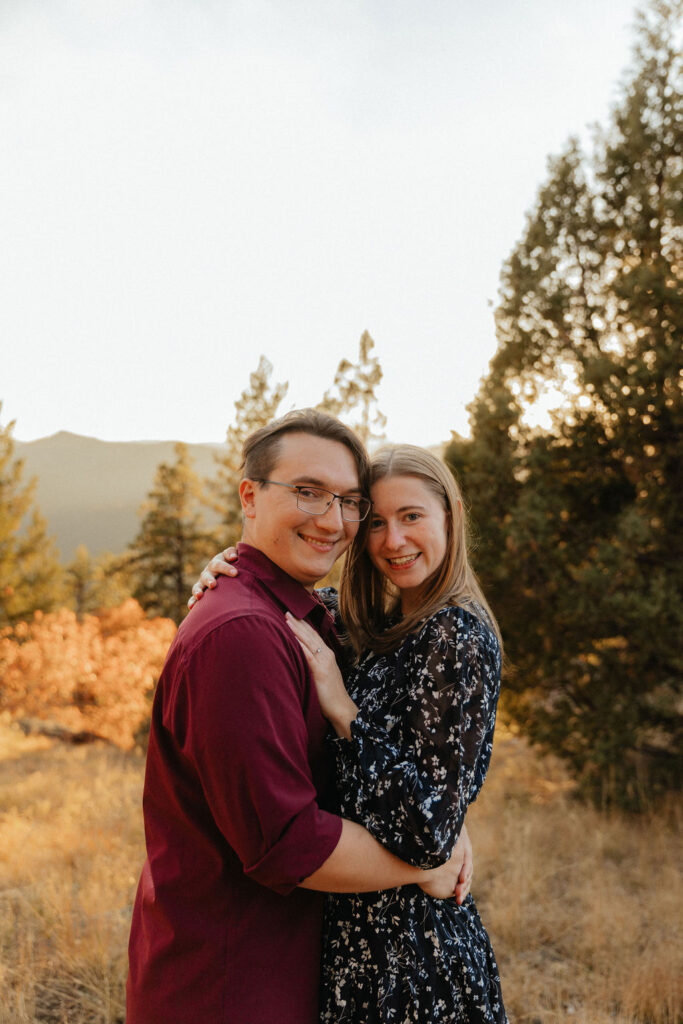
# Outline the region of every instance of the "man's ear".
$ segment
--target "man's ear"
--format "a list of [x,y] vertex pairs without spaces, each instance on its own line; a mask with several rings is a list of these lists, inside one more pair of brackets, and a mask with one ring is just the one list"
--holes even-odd
[[255,518],[255,505],[256,485],[254,481],[249,479],[244,479],[240,482],[239,489],[239,495],[243,513],[246,518],[251,519]]

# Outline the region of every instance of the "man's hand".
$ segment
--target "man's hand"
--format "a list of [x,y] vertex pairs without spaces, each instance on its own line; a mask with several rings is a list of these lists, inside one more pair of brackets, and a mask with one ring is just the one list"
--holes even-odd
[[425,893],[436,898],[447,898],[455,896],[458,904],[462,904],[469,891],[471,883],[473,870],[473,855],[471,843],[465,826],[463,825],[460,835],[449,859],[446,863],[425,873],[428,877],[419,884]]

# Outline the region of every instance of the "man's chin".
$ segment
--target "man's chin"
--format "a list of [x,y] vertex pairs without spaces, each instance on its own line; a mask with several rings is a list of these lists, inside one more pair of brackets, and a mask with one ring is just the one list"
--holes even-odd
[[337,560],[338,556],[336,555],[333,557],[323,558],[318,560],[314,571],[316,572],[316,579],[321,579],[331,571]]
[[336,552],[333,556],[325,557],[321,556],[316,559],[311,559],[306,567],[302,566],[299,576],[299,580],[307,587],[314,587],[316,584],[330,573],[339,556]]

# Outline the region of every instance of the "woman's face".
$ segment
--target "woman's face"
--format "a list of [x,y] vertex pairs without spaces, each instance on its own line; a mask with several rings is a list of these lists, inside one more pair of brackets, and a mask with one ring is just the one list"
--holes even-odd
[[404,614],[414,610],[418,603],[423,585],[439,568],[446,554],[448,540],[446,511],[442,503],[420,478],[411,476],[396,476],[382,479],[373,485],[371,492],[372,505],[367,543],[368,554],[374,566],[401,591],[401,607]]

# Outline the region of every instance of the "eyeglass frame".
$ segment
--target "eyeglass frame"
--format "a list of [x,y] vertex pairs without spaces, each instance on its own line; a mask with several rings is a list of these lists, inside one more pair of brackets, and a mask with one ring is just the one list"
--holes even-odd
[[[371,503],[370,499],[360,494],[358,498],[352,498],[348,495],[340,495],[327,489],[314,484],[290,484],[263,478],[255,478],[255,482],[262,484],[270,484],[285,487],[296,492],[297,508],[307,514],[314,516],[323,516],[328,512],[335,500],[339,501],[340,512],[343,521],[359,523],[365,520],[371,508]],[[324,510],[320,512],[314,512],[299,505],[300,491],[310,489],[319,491],[331,496]],[[345,507],[344,502],[349,500],[358,501],[359,505],[366,503],[365,510],[359,519],[348,519],[344,514]]]

